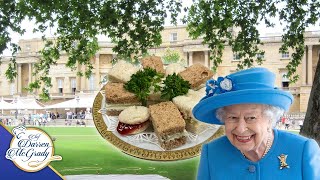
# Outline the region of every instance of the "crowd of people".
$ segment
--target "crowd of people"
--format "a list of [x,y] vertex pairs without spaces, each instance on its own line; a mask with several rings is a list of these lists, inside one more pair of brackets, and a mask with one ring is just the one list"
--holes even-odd
[[284,115],[278,123],[277,126],[278,129],[283,129],[287,130],[294,129],[301,129],[303,125],[303,119],[291,119],[288,117],[284,117]]
[[42,126],[46,126],[46,124],[52,121],[54,121],[60,117],[60,115],[57,111],[56,113],[51,112],[47,112],[45,113],[26,114],[25,114],[21,116],[15,116],[15,118],[7,117],[9,118],[1,118],[2,123],[9,126],[16,125],[23,125]]
[[57,112],[53,112],[47,111],[43,113],[36,113],[32,114],[30,113],[22,114],[14,113],[17,115],[13,116],[0,116],[0,122],[7,126],[27,125],[34,126],[47,126],[49,122],[54,122],[54,124],[56,124],[56,120],[59,119],[65,119],[65,121],[64,125],[69,126],[73,125],[80,126],[86,126],[85,118],[86,119],[90,119],[90,115],[91,113],[86,111],[80,110],[80,111],[76,113],[71,111],[67,111],[66,114],[61,114]]
[[66,116],[65,123],[66,127],[67,125],[71,126],[73,120],[76,119],[77,119],[76,121],[76,125],[80,125],[81,127],[81,125],[86,126],[86,124],[84,120],[86,116],[86,115],[85,111],[81,110],[77,113],[70,111],[66,112]]

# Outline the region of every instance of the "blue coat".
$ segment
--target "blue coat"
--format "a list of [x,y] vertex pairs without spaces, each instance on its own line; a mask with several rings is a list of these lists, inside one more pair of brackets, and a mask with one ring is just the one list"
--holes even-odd
[[[320,180],[320,149],[316,141],[306,138],[302,136],[274,129],[274,141],[270,150],[266,156],[257,162],[253,162],[245,158],[238,149],[233,146],[228,139],[224,136],[208,144],[203,145],[198,173],[198,180],[271,180]],[[286,162],[289,168],[280,169],[280,159],[277,157],[282,154],[287,155]]]

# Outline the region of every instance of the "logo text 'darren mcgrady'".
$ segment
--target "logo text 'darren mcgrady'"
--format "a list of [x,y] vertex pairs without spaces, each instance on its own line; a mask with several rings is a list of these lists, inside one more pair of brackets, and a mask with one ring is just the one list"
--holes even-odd
[[13,129],[12,132],[14,136],[11,141],[10,148],[6,152],[6,158],[14,162],[17,167],[25,171],[30,172],[35,172],[40,170],[45,167],[52,161],[62,160],[62,157],[58,155],[54,155],[54,150],[53,143],[49,135],[43,131],[39,129],[35,128],[27,128],[23,126],[18,126]]
[[11,159],[15,159],[18,155],[21,160],[25,162],[30,160],[33,156],[37,156],[38,161],[45,161],[48,157],[50,153],[49,151],[51,150],[52,146],[47,142],[39,142],[39,138],[40,138],[42,134],[38,133],[39,134],[30,134],[27,138],[29,139],[19,139],[17,145],[19,147],[8,149],[7,154],[7,158]]

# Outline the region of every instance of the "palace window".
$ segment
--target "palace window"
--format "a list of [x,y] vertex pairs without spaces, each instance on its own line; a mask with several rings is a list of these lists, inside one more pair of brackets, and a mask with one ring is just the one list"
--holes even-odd
[[70,79],[71,89],[72,93],[75,94],[76,90],[76,78],[72,78]]
[[27,48],[25,50],[26,52],[30,52],[31,50],[31,46],[32,45],[28,44],[24,47]]
[[257,58],[261,58],[263,60],[265,58],[264,54],[257,54],[257,56],[256,54]]
[[58,91],[58,93],[62,94],[63,92],[63,85],[64,83],[62,78],[58,78],[60,79],[57,79]]
[[283,54],[282,52],[281,58],[284,59],[288,59],[289,57],[289,52],[284,52]]
[[238,53],[233,53],[233,61],[239,61],[240,59],[240,57]]
[[177,40],[177,33],[175,32],[173,33],[171,33],[170,38],[170,42],[178,41]]
[[284,89],[289,89],[289,80],[286,76],[287,74],[287,70],[280,70],[281,80],[283,90]]

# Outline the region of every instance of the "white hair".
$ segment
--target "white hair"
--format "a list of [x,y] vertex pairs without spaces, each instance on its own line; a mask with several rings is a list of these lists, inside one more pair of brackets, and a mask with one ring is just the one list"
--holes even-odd
[[[269,121],[273,128],[274,127],[275,127],[277,122],[278,122],[283,114],[284,114],[285,110],[279,107],[270,105],[264,105],[263,103],[262,107],[263,107],[262,113],[265,117],[269,118],[270,121]],[[220,108],[219,107],[216,111],[216,116],[219,121],[223,123],[224,123],[223,118],[226,112],[224,107]]]

